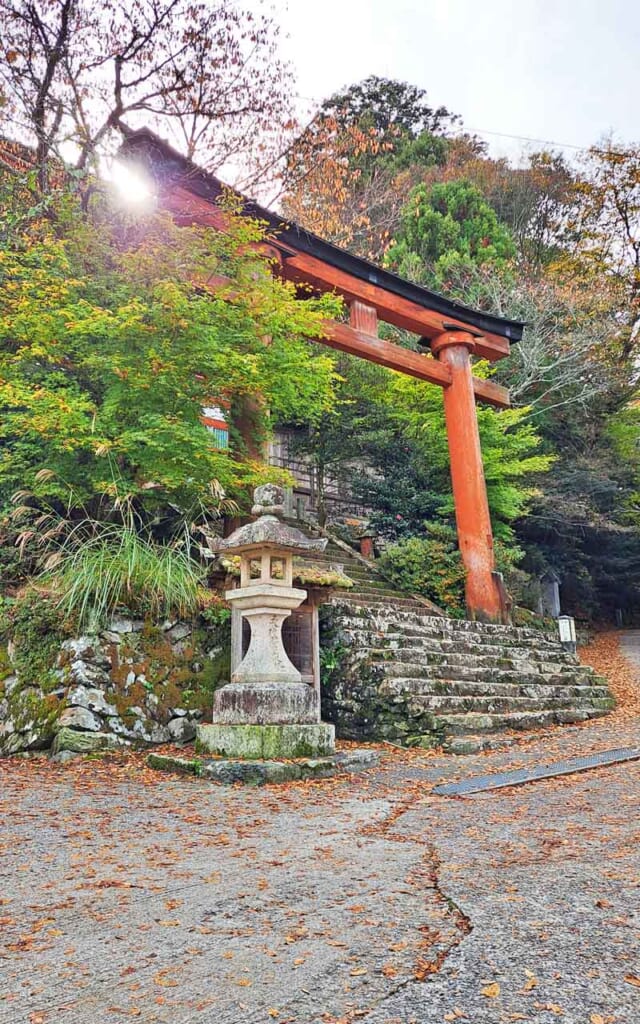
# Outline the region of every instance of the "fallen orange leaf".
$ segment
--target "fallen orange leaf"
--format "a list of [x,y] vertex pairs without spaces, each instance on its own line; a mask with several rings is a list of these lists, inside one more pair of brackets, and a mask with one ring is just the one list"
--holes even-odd
[[178,982],[170,978],[167,978],[165,974],[160,972],[154,976],[154,980],[156,984],[165,987],[178,987]]
[[495,982],[486,986],[481,989],[481,994],[487,998],[497,998],[500,993],[500,987],[499,983]]

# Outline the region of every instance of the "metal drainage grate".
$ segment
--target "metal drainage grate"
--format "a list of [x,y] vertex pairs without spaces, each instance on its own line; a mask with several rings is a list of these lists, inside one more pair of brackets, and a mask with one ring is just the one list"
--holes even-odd
[[460,796],[497,789],[521,785],[539,780],[581,772],[594,768],[636,760],[640,760],[640,748],[619,748],[582,757],[577,757],[531,768],[473,777],[457,783],[452,783],[436,786],[432,792],[437,795],[448,796]]

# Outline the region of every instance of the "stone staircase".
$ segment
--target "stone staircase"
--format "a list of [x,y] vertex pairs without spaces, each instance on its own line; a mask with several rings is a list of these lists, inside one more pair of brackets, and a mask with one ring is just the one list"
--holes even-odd
[[353,589],[340,591],[340,598],[361,607],[391,607],[426,612],[433,615],[442,614],[440,609],[429,600],[400,591],[380,574],[374,563],[367,561],[346,544],[307,523],[292,519],[287,522],[311,536],[324,536],[329,538],[324,552],[306,554],[302,561],[321,570],[339,567],[354,583]]
[[373,584],[372,589],[336,595],[322,613],[323,687],[323,714],[336,724],[338,735],[350,739],[382,739],[401,744],[428,746],[442,745],[453,753],[473,752],[496,745],[496,734],[578,722],[606,714],[614,705],[604,680],[566,651],[555,637],[535,629],[483,624],[432,616],[410,599],[399,600]]
[[[321,569],[338,566],[355,582],[352,590],[336,590],[328,605],[321,608],[322,718],[335,723],[339,737],[360,741],[380,739],[403,745],[442,746],[453,753],[475,752],[504,742],[505,733],[580,722],[605,714],[615,706],[605,680],[564,650],[556,636],[536,629],[483,624],[443,617],[441,610],[427,600],[398,591],[368,562],[330,534],[325,551],[303,559]],[[310,535],[320,533],[310,524],[293,523]]]

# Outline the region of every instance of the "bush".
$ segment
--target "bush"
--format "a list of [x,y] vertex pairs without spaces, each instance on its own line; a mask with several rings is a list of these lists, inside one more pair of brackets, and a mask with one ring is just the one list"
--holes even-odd
[[157,620],[171,616],[183,617],[192,615],[198,609],[205,572],[185,551],[173,546],[159,544],[128,527],[116,524],[105,524],[83,542],[63,546],[54,558],[54,567],[46,574],[56,591],[60,594],[59,605],[69,617],[73,617],[81,628],[93,630],[106,623],[111,614],[121,605],[142,616]]
[[453,615],[463,615],[465,606],[464,593],[464,571],[453,528],[440,524],[426,524],[426,537],[410,537],[386,549],[379,562],[380,571],[403,590],[423,595],[441,606]]

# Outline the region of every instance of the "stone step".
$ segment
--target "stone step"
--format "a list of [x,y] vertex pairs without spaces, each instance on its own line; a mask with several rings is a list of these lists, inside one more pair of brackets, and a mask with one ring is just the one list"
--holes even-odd
[[403,594],[395,590],[390,589],[389,585],[382,582],[375,582],[360,580],[354,580],[354,588],[351,590],[346,590],[345,594],[349,599],[352,595],[356,599],[364,594],[367,598],[374,597],[387,597],[391,600],[389,603],[393,605],[397,599],[408,599],[413,600],[409,595]]
[[394,588],[390,581],[376,573],[373,573],[356,563],[344,566],[344,570],[348,571],[348,575],[355,580],[368,580],[376,582],[382,582],[393,589],[397,589],[399,588]]
[[481,653],[424,650],[414,646],[410,648],[382,648],[376,647],[362,648],[368,657],[377,662],[387,663],[391,662],[416,663],[416,658],[423,667],[432,666],[446,667],[459,665],[520,672],[532,670],[551,673],[575,671],[577,667],[575,663],[552,659],[550,654],[541,659],[535,658],[532,651],[523,651],[517,655],[513,654],[514,648],[510,650],[508,656],[504,653],[485,653],[481,647]]
[[475,629],[463,628],[463,624],[444,625],[448,620],[442,620],[442,625],[438,626],[438,620],[427,616],[416,616],[411,620],[403,620],[401,616],[394,618],[393,629],[408,636],[438,636],[444,639],[455,639],[477,644],[491,643],[506,646],[520,645],[525,646],[550,646],[561,647],[559,639],[543,632],[498,626],[491,627],[474,623]]
[[373,593],[367,593],[350,591],[346,591],[340,594],[340,601],[345,600],[350,603],[351,602],[361,607],[367,607],[386,606],[394,609],[403,609],[412,608],[419,609],[421,606],[419,602],[410,597],[393,594],[393,596],[387,595],[378,596]]
[[[395,610],[388,605],[382,608],[371,609],[369,602],[358,602],[358,590],[348,594],[348,604],[345,616],[345,627],[352,618],[359,629],[370,628],[378,632],[393,632],[415,637],[430,637],[438,639],[453,639],[481,644],[488,642],[505,646],[548,646],[563,649],[556,637],[540,631],[527,628],[468,622],[461,620],[452,620],[429,615],[427,610],[422,611],[418,602],[412,602],[419,607],[408,610],[401,605]],[[342,596],[334,598],[333,604],[340,605]]]
[[403,695],[432,695],[436,696],[449,695],[465,697],[485,697],[492,696],[509,698],[518,696],[536,699],[550,695],[566,700],[579,699],[600,699],[609,697],[609,691],[606,685],[595,685],[573,682],[557,686],[547,686],[543,684],[525,685],[501,683],[493,683],[489,689],[486,683],[455,679],[446,681],[438,680],[410,679],[402,678],[385,678],[379,685],[379,693],[384,696]]
[[345,629],[341,634],[347,642],[367,656],[379,661],[414,661],[431,664],[484,663],[499,667],[509,668],[516,663],[518,667],[533,663],[550,671],[559,668],[575,668],[581,664],[576,657],[556,648],[537,648],[507,647],[489,644],[485,645],[471,645],[457,641],[442,641],[432,638],[422,643],[405,644],[402,637],[388,639],[383,635]]
[[[396,630],[402,632],[429,633],[435,630],[441,635],[466,636],[472,638],[491,638],[496,642],[503,639],[507,641],[519,640],[529,642],[539,642],[543,640],[555,643],[560,642],[556,634],[549,634],[543,631],[526,627],[518,627],[467,621],[460,619],[451,619],[434,616],[426,610],[421,613],[386,615],[388,623]],[[380,621],[374,614],[373,619]],[[383,621],[386,616],[381,616]]]
[[421,663],[400,662],[393,661],[380,663],[387,677],[396,679],[405,678],[433,680],[443,680],[456,679],[460,681],[483,682],[489,689],[493,683],[510,683],[520,685],[563,685],[569,679],[579,678],[584,682],[601,682],[592,670],[588,666],[570,668],[566,667],[557,672],[549,672],[537,671],[535,666],[529,666],[527,671],[496,669],[486,666],[477,666],[472,662],[466,665],[425,665]]
[[460,756],[477,754],[486,751],[503,748],[514,743],[513,738],[496,733],[480,735],[472,734],[463,734],[446,738],[442,745],[442,749],[447,753]]
[[[349,606],[345,608],[345,619],[354,618],[362,621],[366,621],[378,628],[392,628],[396,630],[403,630],[406,626],[416,625],[420,628],[436,628],[438,623],[445,621],[434,615],[424,606],[419,610],[415,611],[400,610],[396,613],[391,607],[373,610],[365,605],[359,607],[352,594],[352,599]],[[339,604],[336,596],[334,603]]]
[[[383,591],[392,596],[405,597],[411,597],[411,595],[394,588],[390,582],[377,578],[359,576],[349,573],[345,573],[352,582],[353,586],[351,592],[353,594],[359,594],[370,590]],[[389,617],[393,619],[394,615],[393,606],[391,603],[386,610]]]
[[438,716],[443,714],[452,715],[472,713],[489,714],[508,714],[533,711],[564,710],[572,708],[583,710],[601,709],[610,710],[614,705],[613,698],[540,696],[535,698],[519,696],[500,697],[492,695],[482,696],[430,695],[419,694],[412,697],[408,708],[414,714],[432,713]]
[[516,712],[504,714],[486,714],[474,713],[437,715],[433,723],[446,735],[452,736],[473,733],[488,733],[511,729],[518,730],[532,730],[556,724],[567,724],[601,716],[608,713],[607,709],[593,708],[587,709],[583,708],[573,709]]
[[480,654],[484,652],[495,653],[499,650],[506,652],[517,649],[529,655],[533,652],[541,656],[558,655],[563,660],[570,660],[576,657],[565,650],[559,642],[547,640],[544,636],[533,639],[506,636],[486,637],[472,637],[468,635],[453,633],[436,635],[430,630],[429,632],[404,634],[408,640],[418,640],[417,647],[423,646],[430,647],[433,641],[440,646],[436,649],[457,651],[463,653]]
[[561,644],[538,638],[536,643],[514,639],[511,643],[504,636],[497,642],[467,637],[444,638],[440,635],[426,635],[409,636],[395,632],[386,633],[378,629],[356,627],[350,622],[343,629],[343,635],[360,648],[382,658],[394,657],[398,660],[410,660],[418,655],[422,661],[423,653],[429,654],[429,663],[456,656],[493,659],[497,662],[516,660],[544,663],[550,666],[563,666],[572,667],[580,665],[578,657],[565,650]]
[[372,572],[367,565],[361,562],[355,557],[344,552],[339,549],[328,546],[323,553],[305,553],[302,557],[305,562],[311,562],[319,564],[328,564],[337,563],[356,568],[361,571]]
[[340,552],[328,554],[326,552],[322,555],[304,555],[302,560],[306,563],[327,567],[334,565],[340,565],[350,575],[353,573],[368,578],[382,578],[376,571],[369,568],[355,559],[351,559],[347,556]]
[[302,563],[328,569],[333,566],[341,566],[344,572],[353,579],[377,581],[384,581],[385,578],[361,565],[357,562],[351,562],[336,558],[312,558],[305,556]]
[[[443,640],[438,638],[408,637],[404,634],[396,632],[385,633],[349,626],[342,631],[346,637],[360,649],[373,656],[386,657],[390,652],[400,660],[415,658],[418,652],[425,652],[436,657],[471,656],[480,658],[529,660],[536,655],[537,649],[532,647],[511,647],[490,643],[471,643],[465,640]],[[545,647],[539,649],[543,660],[557,664],[575,665],[580,664],[574,654],[567,653],[559,644]]]
[[[334,596],[332,603],[338,615],[339,627],[352,675],[347,689],[337,689],[334,698],[337,719],[358,739],[373,721],[379,734],[396,742],[418,742],[428,746],[442,742],[446,749],[459,753],[515,741],[509,738],[495,739],[502,732],[532,729],[587,720],[607,713],[615,706],[604,679],[562,647],[556,634],[527,627],[513,627],[441,618],[409,597],[386,593],[386,586],[373,587],[359,579],[354,592]],[[362,698],[351,681],[361,679]]]
[[380,577],[351,572],[344,568],[343,571],[353,583],[355,592],[360,592],[371,587],[377,589],[381,589],[400,596],[407,596],[404,592],[395,587],[388,581]]

